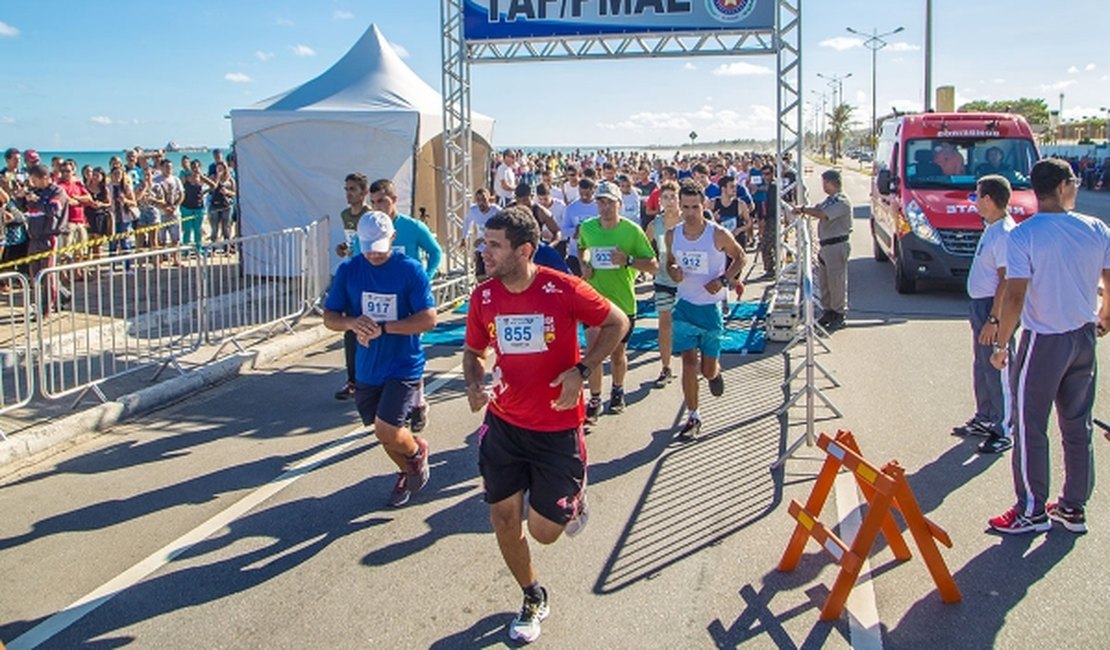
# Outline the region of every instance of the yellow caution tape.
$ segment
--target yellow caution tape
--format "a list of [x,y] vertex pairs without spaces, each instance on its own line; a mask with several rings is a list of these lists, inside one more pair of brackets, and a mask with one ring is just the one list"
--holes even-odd
[[120,241],[141,234],[184,223],[200,217],[196,215],[183,217],[168,223],[160,223],[133,229],[127,232],[108,236],[101,236],[90,238],[85,242],[68,245],[64,247],[33,254],[10,262],[0,263],[0,270],[17,267],[34,261],[83,249],[96,247],[114,241]]

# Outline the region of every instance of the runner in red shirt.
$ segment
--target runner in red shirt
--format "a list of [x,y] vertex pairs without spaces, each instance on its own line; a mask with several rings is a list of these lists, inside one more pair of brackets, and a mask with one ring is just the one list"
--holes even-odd
[[[524,494],[528,492],[528,528],[535,541],[550,545],[565,531],[574,536],[586,523],[586,457],[583,428],[584,408],[581,389],[586,378],[613,351],[629,324],[626,316],[585,282],[573,276],[536,266],[532,259],[540,240],[539,225],[528,210],[511,206],[486,222],[484,260],[489,280],[476,287],[470,298],[463,366],[470,406],[474,413],[487,406],[484,421],[478,431],[480,468],[492,522],[502,555],[524,593],[523,607],[508,631],[514,641],[532,642],[540,635],[540,622],[549,612],[546,590],[539,584],[523,529]],[[578,322],[601,329],[596,342],[583,358],[579,353]],[[496,352],[490,393],[484,386],[488,350]]]

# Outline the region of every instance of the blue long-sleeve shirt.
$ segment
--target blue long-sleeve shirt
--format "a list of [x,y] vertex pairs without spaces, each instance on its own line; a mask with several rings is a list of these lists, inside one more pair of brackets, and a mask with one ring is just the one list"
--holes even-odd
[[[394,220],[394,226],[396,234],[393,244],[394,250],[399,250],[412,259],[419,261],[423,260],[426,273],[430,279],[435,276],[442,260],[442,249],[428,227],[422,222],[402,214],[397,214]],[[353,257],[360,255],[362,251],[357,237],[353,241],[352,252]]]

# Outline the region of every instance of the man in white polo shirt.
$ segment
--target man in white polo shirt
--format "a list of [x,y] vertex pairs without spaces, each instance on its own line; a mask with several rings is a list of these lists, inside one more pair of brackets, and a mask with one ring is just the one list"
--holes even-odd
[[1006,243],[1008,234],[1016,225],[1007,210],[1012,188],[1006,178],[998,175],[987,175],[977,181],[977,209],[985,224],[968,277],[967,288],[970,299],[969,316],[973,337],[973,390],[976,403],[975,415],[964,424],[954,428],[952,434],[960,436],[974,435],[988,437],[979,446],[980,451],[986,453],[1000,453],[1012,448],[1006,375],[1008,371],[995,369],[990,360],[998,331],[999,315],[1006,284]]
[[[1006,366],[1010,354],[1006,346],[1020,319],[1023,329],[1011,373],[1015,446],[1012,465],[1017,503],[1008,511],[989,520],[990,527],[1005,534],[1049,530],[1054,520],[1073,533],[1086,533],[1085,506],[1093,488],[1092,453],[1092,413],[1096,384],[1096,338],[1110,329],[1110,299],[1098,306],[1098,282],[1110,286],[1110,228],[1098,219],[1073,213],[1079,182],[1067,162],[1047,158],[1035,164],[1029,177],[1038,200],[1038,213],[1012,230],[1007,243],[1007,285],[1003,300],[999,329],[992,362],[999,370]],[[1065,476],[1061,497],[1049,503],[1048,419],[1055,404],[1063,444]]]

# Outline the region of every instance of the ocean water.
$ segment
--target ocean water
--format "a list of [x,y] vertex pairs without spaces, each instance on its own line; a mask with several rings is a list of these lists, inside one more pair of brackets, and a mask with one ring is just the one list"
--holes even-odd
[[[49,166],[51,159],[55,156],[60,156],[65,159],[73,158],[76,162],[78,171],[86,164],[96,167],[100,165],[106,172],[109,168],[109,162],[112,156],[119,156],[125,160],[125,150],[89,151],[59,151],[37,150],[43,163]],[[191,159],[200,159],[202,166],[202,170],[206,173],[209,165],[213,162],[212,148],[222,148],[217,146],[209,147],[207,151],[194,153],[172,152],[167,154],[176,169],[180,172],[181,156],[187,156]],[[229,150],[222,147],[226,157]]]

